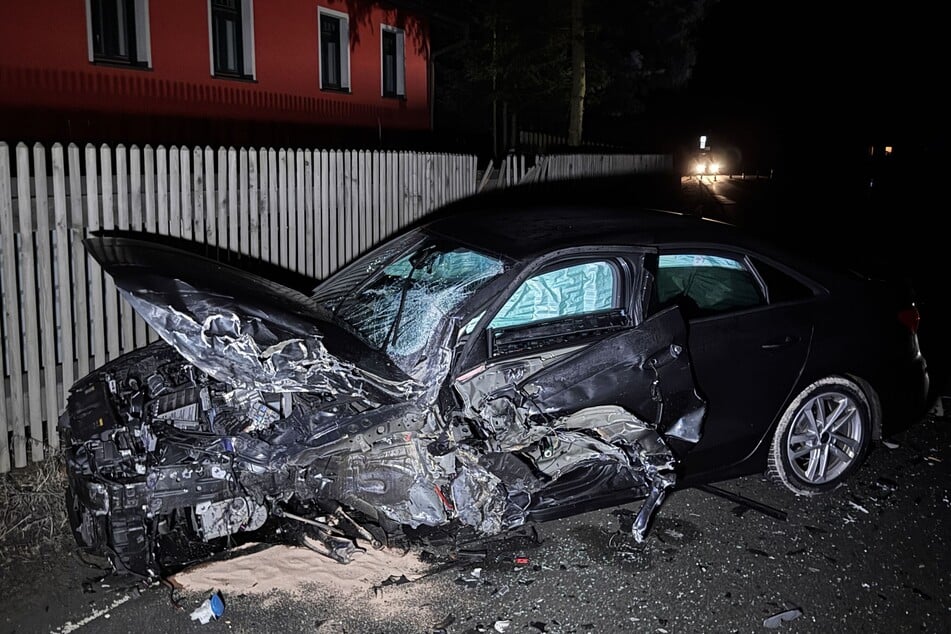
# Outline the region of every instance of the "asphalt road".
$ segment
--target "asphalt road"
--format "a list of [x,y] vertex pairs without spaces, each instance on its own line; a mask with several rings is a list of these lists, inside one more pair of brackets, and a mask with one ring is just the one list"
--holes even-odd
[[[803,616],[779,626],[782,632],[951,632],[951,422],[944,419],[922,422],[895,439],[898,448],[878,447],[848,485],[819,498],[798,498],[755,476],[724,483],[724,487],[789,512],[786,523],[696,490],[677,492],[662,508],[647,542],[639,547],[621,528],[636,506],[604,510],[539,526],[540,545],[524,537],[494,543],[485,561],[439,570],[415,583],[384,588],[381,597],[364,591],[348,596],[328,596],[320,587],[300,587],[294,594],[224,595],[227,606],[223,620],[201,626],[188,617],[206,595],[187,595],[176,608],[167,588],[130,589],[118,578],[95,581],[99,573],[68,554],[5,569],[0,577],[0,632],[72,631],[76,624],[90,619],[81,631],[112,632],[148,631],[209,632],[428,632],[452,619],[445,632],[494,631],[496,621],[510,621],[507,632],[764,632],[764,618],[797,607]],[[528,565],[515,565],[515,556],[528,556]],[[472,580],[475,566],[482,569],[478,579]]]

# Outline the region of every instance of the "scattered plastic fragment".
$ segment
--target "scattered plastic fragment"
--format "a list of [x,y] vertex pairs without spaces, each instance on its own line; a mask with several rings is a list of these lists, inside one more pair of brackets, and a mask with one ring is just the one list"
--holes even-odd
[[470,588],[475,587],[483,583],[481,576],[482,568],[475,568],[470,571],[468,575],[461,576],[456,579],[456,583]]
[[888,441],[882,441],[882,443],[886,448],[891,449],[896,449],[900,447],[901,446],[897,443],[892,442]]
[[869,514],[869,511],[864,507],[852,501],[849,501],[849,504],[854,508],[866,514]]
[[451,558],[459,562],[468,561],[472,561],[472,562],[484,560],[487,556],[487,549],[467,549],[456,551]]
[[497,632],[502,633],[507,631],[511,624],[511,620],[499,620],[494,623],[493,629]]
[[530,623],[531,628],[532,627],[543,633],[547,632],[547,623],[538,621],[534,621]]
[[527,565],[531,562],[527,556],[516,556],[514,559],[514,563],[517,565]]
[[212,619],[216,620],[221,617],[224,611],[224,602],[219,592],[215,592],[207,599],[195,610],[191,614],[191,620],[197,620],[202,624],[206,624]]
[[771,629],[776,629],[784,622],[792,621],[798,618],[803,614],[801,610],[797,608],[793,608],[766,618],[763,622],[764,627]]
[[405,574],[398,575],[391,575],[379,584],[373,587],[374,593],[377,595],[382,594],[383,588],[390,586],[397,586],[412,583],[414,580],[407,578]]

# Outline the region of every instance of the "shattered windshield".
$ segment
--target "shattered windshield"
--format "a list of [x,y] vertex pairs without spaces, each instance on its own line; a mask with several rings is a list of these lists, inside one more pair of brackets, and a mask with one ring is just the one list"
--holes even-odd
[[[371,347],[383,351],[404,371],[413,376],[415,367],[425,359],[429,343],[436,334],[443,331],[446,320],[460,304],[485,284],[502,273],[505,268],[501,260],[449,242],[424,239],[417,235],[415,240],[401,241],[403,249],[395,254],[390,248],[386,254],[371,254],[370,262],[364,264],[358,261],[354,266],[366,273],[360,281],[353,280],[348,293],[343,296],[319,291],[313,298],[333,313],[336,320],[344,324]],[[345,269],[340,275],[353,274]]]

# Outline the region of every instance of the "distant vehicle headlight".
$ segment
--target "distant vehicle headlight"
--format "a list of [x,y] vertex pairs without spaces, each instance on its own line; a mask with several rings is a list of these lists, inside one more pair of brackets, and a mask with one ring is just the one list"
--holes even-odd
[[714,162],[710,164],[709,169],[710,173],[715,174],[719,173],[720,167],[719,163]]
[[706,171],[706,166],[703,162],[699,162],[695,164],[694,169],[694,173],[697,174],[704,174]]

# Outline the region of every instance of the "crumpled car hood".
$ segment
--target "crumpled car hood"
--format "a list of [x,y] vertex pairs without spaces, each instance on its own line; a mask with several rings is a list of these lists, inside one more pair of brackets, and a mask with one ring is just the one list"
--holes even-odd
[[240,388],[272,392],[312,392],[334,395],[364,396],[376,402],[393,402],[413,396],[422,386],[408,377],[390,359],[324,318],[306,295],[242,270],[168,246],[123,235],[100,233],[83,241],[88,253],[111,275],[124,297],[142,318],[183,357],[213,378]]

